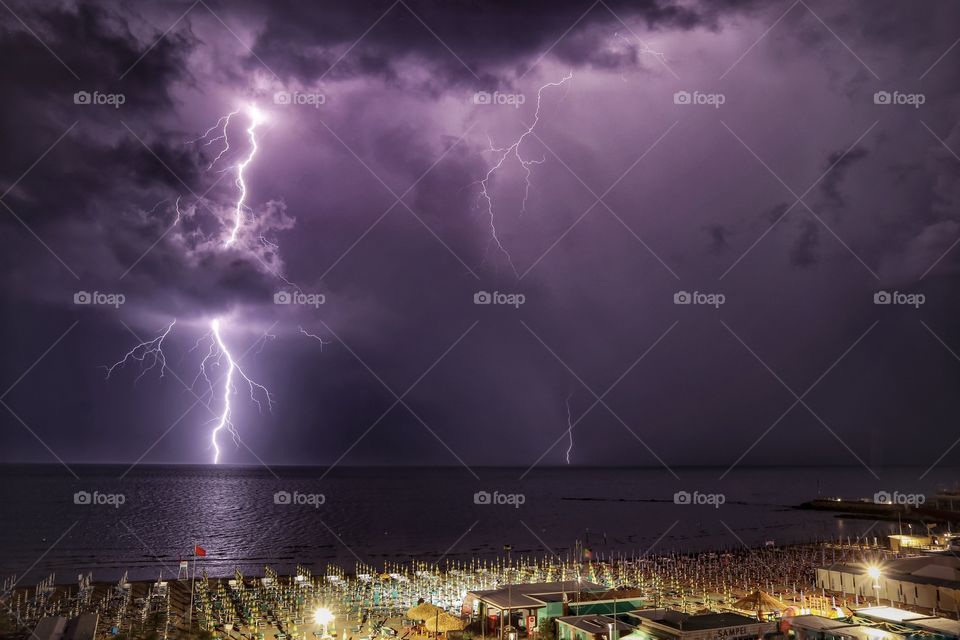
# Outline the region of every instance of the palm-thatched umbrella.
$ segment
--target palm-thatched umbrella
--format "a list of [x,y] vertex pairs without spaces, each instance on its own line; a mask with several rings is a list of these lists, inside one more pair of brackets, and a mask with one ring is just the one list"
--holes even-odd
[[407,617],[412,620],[433,620],[437,615],[443,611],[441,607],[428,602],[424,602],[412,608],[407,611]]
[[461,619],[444,611],[433,617],[426,619],[424,625],[428,631],[435,633],[443,633],[454,630],[462,630],[466,624]]

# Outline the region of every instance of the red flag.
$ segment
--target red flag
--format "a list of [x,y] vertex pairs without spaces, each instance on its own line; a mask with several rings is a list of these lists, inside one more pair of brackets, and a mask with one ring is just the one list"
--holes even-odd
[[206,555],[206,550],[203,548],[199,546],[195,546],[194,552],[195,556],[200,557],[205,557]]

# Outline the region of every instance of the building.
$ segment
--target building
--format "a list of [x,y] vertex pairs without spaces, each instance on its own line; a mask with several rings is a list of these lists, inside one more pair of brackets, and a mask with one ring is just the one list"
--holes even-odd
[[898,628],[905,628],[917,632],[910,635],[932,634],[945,640],[960,640],[960,621],[941,617],[930,616],[891,607],[881,606],[863,608],[853,611],[856,617],[873,621],[880,624],[892,625]]
[[505,628],[512,626],[522,635],[528,635],[550,619],[571,616],[617,614],[645,606],[637,590],[610,590],[600,585],[583,581],[559,582],[506,585],[498,589],[471,591],[466,594],[463,605],[463,613],[485,621],[482,628],[484,634],[502,635]]
[[817,568],[817,586],[824,590],[841,594],[857,602],[872,601],[879,604],[885,601],[892,605],[899,604],[934,611],[960,612],[960,559],[952,554],[929,554],[888,561],[879,566],[866,563],[839,563]]
[[660,608],[639,610],[630,613],[636,620],[635,630],[628,635],[622,636],[620,640],[756,640],[776,632],[777,628],[775,622],[762,622],[754,618],[731,612],[696,614],[688,614],[674,610]]
[[601,637],[607,640],[617,640],[623,636],[627,636],[636,628],[633,624],[623,621],[623,616],[614,617],[610,615],[590,615],[562,616],[557,619],[558,632],[556,637],[560,640],[594,640]]

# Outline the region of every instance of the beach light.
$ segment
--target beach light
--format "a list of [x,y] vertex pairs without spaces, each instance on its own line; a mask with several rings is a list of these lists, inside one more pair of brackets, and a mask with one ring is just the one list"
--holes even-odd
[[329,637],[328,630],[328,625],[334,620],[334,615],[331,610],[325,607],[319,607],[314,613],[314,618],[315,622],[323,627],[323,637]]
[[879,581],[882,574],[880,568],[876,566],[869,566],[867,570],[867,575],[874,581],[873,587],[876,592],[876,600],[877,606],[880,606],[880,591],[881,585]]

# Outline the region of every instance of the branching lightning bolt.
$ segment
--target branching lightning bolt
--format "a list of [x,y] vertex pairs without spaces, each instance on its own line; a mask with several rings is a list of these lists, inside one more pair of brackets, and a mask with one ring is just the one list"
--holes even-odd
[[211,341],[208,351],[201,363],[199,376],[203,377],[212,393],[213,385],[209,375],[208,366],[220,366],[226,359],[226,371],[223,384],[223,406],[219,417],[215,419],[217,424],[211,433],[211,444],[214,450],[214,465],[219,462],[220,450],[217,440],[218,433],[225,429],[230,432],[236,442],[239,442],[239,436],[232,422],[232,396],[237,393],[237,377],[247,384],[251,399],[262,412],[263,406],[260,397],[266,401],[268,409],[272,410],[274,400],[268,389],[250,378],[237,363],[223,339],[220,330],[220,319],[211,320],[209,337]]
[[[244,175],[244,171],[253,160],[259,149],[258,141],[256,133],[257,127],[265,121],[265,115],[253,104],[247,106],[244,110],[249,122],[246,131],[249,141],[249,151],[244,158],[231,167],[236,170],[236,184],[239,193],[234,207],[234,220],[229,233],[224,242],[224,247],[230,247],[235,243],[243,222],[243,212],[247,195],[247,187]],[[231,149],[230,139],[228,130],[232,118],[239,113],[239,108],[220,117],[217,122],[200,136],[187,142],[190,144],[204,141],[204,147],[222,140],[223,146],[219,152],[209,164],[207,170],[212,169]],[[219,134],[211,137],[215,133]]]
[[573,394],[571,393],[566,399],[567,423],[568,427],[567,431],[569,439],[569,443],[566,452],[566,462],[569,466],[571,462],[571,453],[574,445],[572,432],[573,426],[571,415],[570,401]]
[[237,164],[237,174],[236,183],[240,193],[236,204],[234,225],[225,243],[225,247],[229,247],[235,242],[243,220],[243,208],[247,193],[246,183],[244,177],[244,171],[253,159],[258,150],[258,144],[256,136],[256,127],[264,121],[264,115],[254,106],[250,106],[247,111],[250,123],[246,131],[249,137],[250,147],[250,152],[244,160]]
[[163,350],[163,343],[175,324],[176,319],[160,331],[159,335],[151,340],[140,342],[127,352],[122,359],[109,366],[103,365],[107,372],[105,377],[108,381],[116,368],[124,368],[131,360],[139,363],[140,371],[134,383],[140,380],[144,375],[158,366],[160,367],[160,377],[163,378],[166,368],[166,359]]
[[545,157],[540,159],[528,159],[523,156],[520,148],[525,139],[532,134],[539,123],[543,92],[548,88],[563,85],[573,77],[572,72],[568,72],[561,80],[545,84],[538,89],[536,108],[532,122],[521,135],[508,146],[498,148],[488,136],[489,146],[488,151],[499,155],[484,177],[477,183],[481,186],[480,195],[486,202],[486,212],[488,216],[492,242],[496,244],[499,251],[504,255],[515,275],[520,276],[510,254],[501,242],[497,231],[492,199],[489,192],[490,182],[496,172],[501,169],[510,156],[516,158],[524,172],[524,193],[520,213],[525,213],[531,185],[531,165],[539,165],[545,161]]

